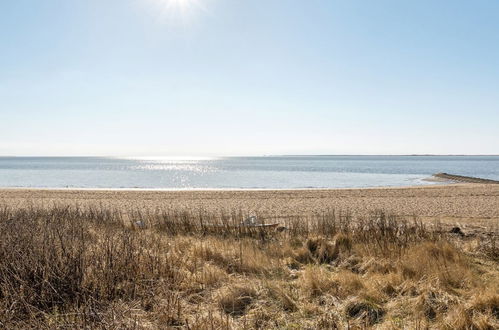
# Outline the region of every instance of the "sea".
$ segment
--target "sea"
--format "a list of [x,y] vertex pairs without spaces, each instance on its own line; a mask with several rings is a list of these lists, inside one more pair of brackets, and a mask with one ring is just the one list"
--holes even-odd
[[499,156],[336,156],[278,156],[242,157],[121,157],[0,157],[0,187],[48,188],[127,189],[163,189],[168,190],[187,189],[289,189],[386,187],[442,184],[427,179],[439,172],[499,180]]

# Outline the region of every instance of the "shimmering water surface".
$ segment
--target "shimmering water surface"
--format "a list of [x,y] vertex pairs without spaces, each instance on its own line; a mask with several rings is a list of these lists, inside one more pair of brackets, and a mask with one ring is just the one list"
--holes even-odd
[[436,184],[423,180],[438,172],[444,172],[499,180],[499,156],[271,156],[267,157],[242,157],[191,159],[169,158],[112,158],[90,157],[0,157],[0,187],[101,188],[149,188],[160,189],[233,188],[256,189],[373,187],[380,186],[398,186]]

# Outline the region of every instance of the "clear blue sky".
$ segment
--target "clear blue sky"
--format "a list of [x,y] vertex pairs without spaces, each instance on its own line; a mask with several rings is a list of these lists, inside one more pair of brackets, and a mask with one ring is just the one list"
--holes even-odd
[[323,0],[246,0],[16,0],[0,2],[0,155],[250,155],[273,154],[405,154],[418,153],[499,154],[499,0],[424,0],[412,1],[390,0]]

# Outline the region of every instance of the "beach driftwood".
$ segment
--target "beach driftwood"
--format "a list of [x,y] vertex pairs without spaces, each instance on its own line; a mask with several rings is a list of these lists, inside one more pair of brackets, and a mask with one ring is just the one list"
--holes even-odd
[[474,183],[495,184],[499,184],[499,181],[488,179],[479,178],[466,176],[456,175],[445,173],[439,173],[432,175],[435,177],[442,179],[449,180],[457,182]]
[[242,228],[243,227],[248,227],[267,228],[275,228],[280,225],[278,223],[268,224],[267,224],[263,222],[255,216],[251,216],[247,218],[241,223]]

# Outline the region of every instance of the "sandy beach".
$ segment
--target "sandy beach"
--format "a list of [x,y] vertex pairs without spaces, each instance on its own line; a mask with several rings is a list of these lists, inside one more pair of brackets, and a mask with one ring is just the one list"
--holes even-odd
[[0,205],[19,207],[28,205],[49,206],[55,204],[88,206],[89,205],[101,205],[125,210],[142,209],[154,210],[159,209],[201,209],[207,211],[236,210],[273,218],[282,218],[308,215],[330,209],[347,211],[355,215],[364,215],[377,210],[381,210],[401,216],[417,216],[423,219],[435,219],[450,223],[475,224],[497,227],[499,223],[499,185],[473,184],[452,184],[446,185],[408,187],[351,189],[307,190],[210,190],[180,191],[128,190],[13,189],[0,189]]

